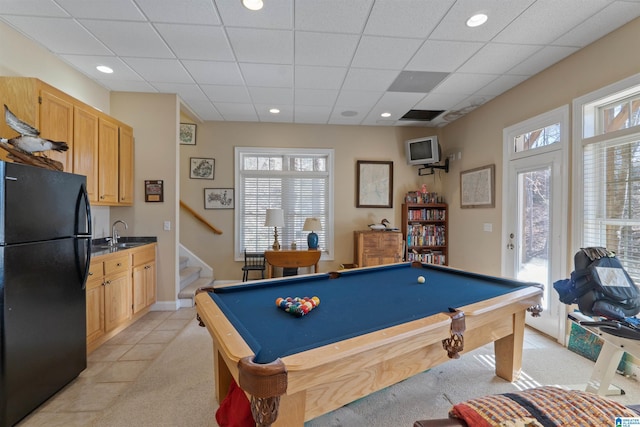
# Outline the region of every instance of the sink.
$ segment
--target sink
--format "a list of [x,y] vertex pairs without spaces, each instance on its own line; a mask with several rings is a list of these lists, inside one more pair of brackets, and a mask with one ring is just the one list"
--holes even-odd
[[136,247],[141,245],[144,243],[134,242],[122,242],[124,243],[119,243],[115,245],[103,244],[104,245],[95,246],[95,248],[102,249],[123,249]]

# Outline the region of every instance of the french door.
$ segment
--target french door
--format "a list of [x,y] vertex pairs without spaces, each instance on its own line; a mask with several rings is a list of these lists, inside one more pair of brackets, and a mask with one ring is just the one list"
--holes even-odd
[[[534,119],[533,124],[524,123],[514,128],[505,130],[505,160],[503,166],[503,231],[502,275],[520,280],[538,283],[543,287],[542,314],[537,318],[527,315],[526,320],[527,324],[564,343],[564,328],[566,317],[566,306],[560,302],[557,293],[553,287],[553,282],[568,277],[566,273],[568,197],[568,179],[561,134],[566,127],[562,126],[562,119],[549,114],[546,122]],[[517,139],[514,135],[527,136],[527,141]],[[533,143],[533,138],[539,142]]]

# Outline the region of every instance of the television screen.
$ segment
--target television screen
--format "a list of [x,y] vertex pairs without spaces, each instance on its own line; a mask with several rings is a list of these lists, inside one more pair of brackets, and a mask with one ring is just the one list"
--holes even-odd
[[436,136],[430,136],[432,137],[419,138],[406,141],[406,151],[407,163],[410,165],[423,165],[437,163],[439,162],[439,150],[438,141]]

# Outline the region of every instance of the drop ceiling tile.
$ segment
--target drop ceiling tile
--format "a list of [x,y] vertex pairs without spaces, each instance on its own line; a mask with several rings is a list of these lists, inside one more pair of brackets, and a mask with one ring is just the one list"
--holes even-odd
[[236,121],[257,121],[258,117],[255,110],[253,104],[229,103],[215,103],[215,107],[225,120]]
[[267,105],[269,104],[292,105],[294,98],[294,90],[287,88],[276,88],[254,87],[249,87],[249,92],[250,96],[254,103]]
[[238,65],[234,62],[199,61],[182,60],[184,66],[197,83],[203,84],[226,85],[244,85],[244,81]]
[[386,92],[381,98],[376,105],[372,109],[370,115],[376,115],[379,117],[381,113],[386,112],[391,113],[391,117],[387,118],[390,120],[397,120],[405,114],[409,110],[413,108],[424,96],[424,94],[417,93],[397,92]]
[[420,101],[415,105],[414,109],[425,110],[447,110],[466,99],[468,96],[467,94],[439,93],[429,93]]
[[88,0],[56,0],[57,3],[76,18],[85,19],[125,20],[128,21],[144,21],[146,18],[132,0],[86,1]]
[[182,59],[205,60],[228,61],[233,61],[235,58],[222,27],[210,26],[200,26],[177,24],[155,24],[155,27],[177,57]]
[[575,47],[547,46],[536,52],[509,70],[508,71],[509,74],[515,74],[529,76],[536,74],[552,65],[576,52],[579,49]]
[[363,36],[359,43],[354,57],[351,66],[361,68],[387,69],[396,70],[402,70],[420,47],[423,41],[416,39]]
[[347,68],[341,67],[302,66],[295,66],[295,87],[298,88],[325,89],[338,89],[341,87],[346,75]]
[[489,43],[481,49],[457,70],[458,72],[469,73],[487,73],[500,74],[505,72],[532,55],[543,47],[542,46],[530,45],[503,44],[495,43]]
[[240,0],[236,1],[224,0],[216,2],[216,6],[220,15],[222,22],[225,26],[238,27],[267,28],[265,29],[293,29],[293,0],[268,0],[267,7],[263,7],[260,11],[251,11],[243,7]]
[[220,25],[221,23],[211,0],[182,0],[178,1],[172,0],[135,0],[150,21],[155,22],[181,23],[185,24],[196,25],[200,24],[207,25]]
[[[507,1],[501,0],[469,0],[461,2],[456,2],[429,37],[435,40],[446,40],[484,42],[490,41],[507,25],[531,5],[536,0],[511,0]],[[471,28],[467,26],[466,22],[470,17],[478,12],[482,12],[488,15],[488,20],[483,26]]]
[[1,8],[3,14],[10,15],[22,15],[48,17],[68,17],[69,15],[59,6],[52,0],[41,1],[43,0],[2,0],[0,10]]
[[295,105],[320,106],[325,106],[332,107],[335,103],[339,91],[334,90],[296,89],[294,93],[295,99]]
[[351,61],[358,43],[359,37],[355,35],[338,34],[303,32],[297,31],[295,41],[295,56],[297,65],[343,66],[347,66]]
[[516,86],[526,80],[530,76],[520,75],[502,75],[497,78],[489,83],[485,86],[476,92],[475,95],[482,96],[487,95],[493,97],[505,92],[510,89]]
[[108,49],[74,20],[63,18],[47,18],[16,16],[9,16],[5,18],[7,22],[17,29],[55,53],[64,54],[113,55],[113,52]]
[[435,40],[427,40],[420,48],[408,64],[406,70],[425,71],[431,71],[450,72],[454,71],[484,46],[484,43],[466,42],[439,41]]
[[553,41],[553,45],[564,46],[571,46],[582,47],[595,41],[610,32],[612,27],[619,27],[632,20],[640,14],[640,2],[631,3],[631,2],[615,1],[598,13],[590,17],[557,39]]
[[232,47],[235,53],[236,59],[240,62],[249,62],[275,64],[293,64],[293,31],[259,29],[227,28],[227,33]]
[[374,6],[364,31],[365,34],[418,38],[425,38],[431,33],[449,9],[456,2],[452,0],[377,0]]
[[397,71],[385,70],[376,70],[352,68],[348,71],[342,90],[353,90],[376,91],[385,92],[399,73]]
[[473,94],[497,78],[499,74],[480,74],[458,73],[452,74],[433,90],[432,93],[449,94]]
[[373,0],[325,0],[321,1],[295,1],[295,30],[346,33],[353,33],[357,34],[361,33],[367,20]]
[[153,83],[153,85],[160,93],[175,93],[182,99],[188,102],[206,102],[210,100],[204,93],[198,85],[194,84],[170,83]]
[[[294,118],[293,108],[289,105],[267,104],[266,105],[260,104],[256,104],[256,108],[258,116],[262,122],[273,122],[288,123],[293,122]],[[269,110],[274,107],[280,109],[280,113],[276,114],[271,113]]]
[[229,102],[250,103],[251,101],[247,88],[243,86],[213,85],[200,85],[203,91],[212,102]]
[[220,121],[224,120],[221,114],[217,110],[214,105],[209,102],[192,102],[186,105],[191,109],[196,114],[197,114],[200,119],[204,121],[208,120],[215,121]]
[[[114,56],[71,55],[61,55],[60,57],[73,66],[80,70],[89,77],[101,80],[115,80],[142,81],[143,79],[137,74],[123,61],[119,58]],[[100,72],[95,68],[99,65],[107,65],[115,71],[111,74],[107,74]]]
[[166,83],[195,83],[179,61],[170,59],[131,58],[124,58],[125,62],[136,72],[142,76],[143,78],[151,83],[159,82]]
[[342,90],[336,100],[335,107],[345,107],[343,110],[348,108],[352,109],[372,109],[384,94],[380,92],[362,91],[352,91]]
[[288,88],[293,86],[293,67],[289,65],[252,64],[248,63],[241,63],[240,65],[241,71],[247,86],[268,87],[281,87]]
[[144,81],[111,80],[107,80],[99,79],[98,82],[108,89],[112,91],[121,92],[130,92],[153,93],[157,93],[156,89],[146,82]]
[[304,106],[296,105],[294,113],[294,119],[295,123],[325,124],[328,123],[329,118],[331,114],[331,107],[313,106]]
[[498,42],[519,44],[548,44],[566,32],[605,7],[611,0],[591,0],[587,2],[580,0],[537,0],[527,9],[495,37],[493,41]]
[[165,43],[149,23],[137,22],[111,21],[89,20],[81,20],[80,22],[111,50],[119,56],[127,56],[131,57],[136,56],[142,58],[173,58],[174,56]]

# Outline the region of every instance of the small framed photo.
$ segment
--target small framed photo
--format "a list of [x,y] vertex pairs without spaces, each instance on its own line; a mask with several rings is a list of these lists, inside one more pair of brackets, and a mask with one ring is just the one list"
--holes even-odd
[[180,123],[179,136],[180,140],[180,144],[187,145],[196,145],[196,124],[186,123]]
[[205,209],[234,209],[234,188],[204,188],[204,205]]
[[190,160],[190,179],[207,179],[214,180],[215,164],[215,159],[211,158],[196,158],[192,157]]
[[145,180],[145,202],[163,202],[163,180]]

